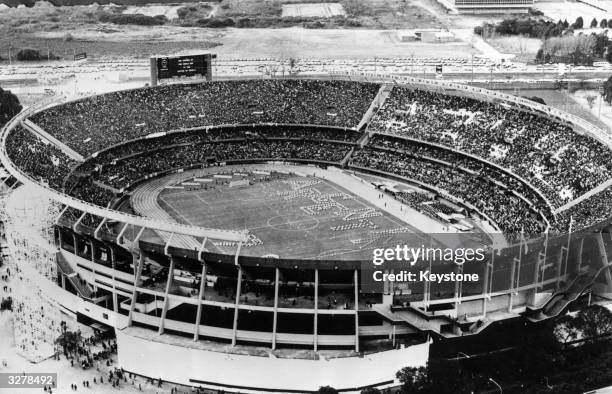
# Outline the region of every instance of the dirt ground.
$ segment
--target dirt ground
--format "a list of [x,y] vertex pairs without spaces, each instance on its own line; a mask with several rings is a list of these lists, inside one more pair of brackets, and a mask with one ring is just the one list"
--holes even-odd
[[[463,41],[444,43],[400,42],[397,31],[389,30],[345,29],[340,30],[328,29],[306,29],[297,27],[280,29],[206,29],[165,26],[156,28],[155,31],[142,27],[119,28],[106,32],[96,25],[74,30],[35,33],[29,40],[22,40],[27,43],[37,40],[45,51],[45,43],[50,42],[52,52],[59,55],[71,56],[73,50],[104,55],[114,52],[119,56],[147,57],[154,54],[170,51],[172,53],[187,49],[203,49],[212,48],[222,58],[339,58],[408,57],[469,57],[471,53],[478,53],[469,42]],[[64,43],[61,38],[68,32],[74,37],[74,41]],[[8,48],[0,46],[0,55],[6,59]]]
[[396,32],[383,30],[310,30],[298,28],[290,28],[277,30],[253,29],[236,29],[228,30],[226,35],[218,40],[222,45],[214,49],[221,56],[230,58],[253,57],[289,58],[293,57],[306,58],[356,58],[391,57],[450,57],[469,57],[472,50],[471,46],[465,42],[434,44],[428,44],[417,42],[402,42],[398,40]]

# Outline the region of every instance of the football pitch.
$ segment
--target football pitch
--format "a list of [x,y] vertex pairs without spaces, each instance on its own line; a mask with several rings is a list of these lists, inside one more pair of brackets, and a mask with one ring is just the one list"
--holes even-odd
[[[328,180],[312,177],[290,175],[278,179],[256,181],[247,186],[231,187],[227,184],[213,186],[196,190],[166,189],[158,196],[158,202],[178,222],[198,226],[234,230],[249,230],[251,237],[241,250],[241,255],[258,257],[274,255],[280,258],[345,260],[371,260],[372,249],[409,243],[420,244],[421,238],[416,229],[376,207],[358,196]],[[205,246],[211,251],[234,253],[236,245],[212,241]]]

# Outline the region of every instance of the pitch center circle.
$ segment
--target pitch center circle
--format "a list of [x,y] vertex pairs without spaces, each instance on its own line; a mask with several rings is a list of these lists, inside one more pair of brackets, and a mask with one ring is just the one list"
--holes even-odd
[[269,218],[267,222],[269,227],[279,230],[288,231],[301,231],[310,230],[316,228],[319,224],[319,220],[315,218],[306,215],[296,214],[289,214],[287,215],[280,215]]

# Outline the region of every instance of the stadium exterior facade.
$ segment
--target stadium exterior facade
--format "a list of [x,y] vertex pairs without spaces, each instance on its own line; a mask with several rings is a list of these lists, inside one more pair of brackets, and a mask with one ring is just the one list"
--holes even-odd
[[[496,322],[511,319],[536,322],[558,315],[586,292],[608,293],[612,287],[612,278],[609,271],[612,242],[608,218],[576,231],[542,235],[491,252],[479,272],[483,280],[479,288],[463,289],[459,282],[448,289],[433,289],[425,285],[419,299],[408,298],[387,284],[380,294],[363,294],[360,289],[363,261],[337,260],[306,260],[245,256],[240,251],[247,238],[245,232],[196,227],[134,215],[86,202],[53,189],[15,165],[6,147],[7,138],[18,125],[74,155],[67,146],[26,119],[57,105],[53,102],[25,110],[3,128],[0,160],[15,180],[6,180],[3,201],[6,232],[13,263],[58,308],[83,322],[103,325],[116,331],[120,365],[127,371],[182,384],[259,392],[265,390],[306,392],[327,384],[348,391],[370,386],[382,387],[394,384],[395,372],[402,367],[423,365],[427,361],[430,341],[478,335]],[[337,74],[333,78],[377,82],[384,86],[396,84],[458,96],[467,96],[552,118],[611,147],[608,134],[572,115],[516,97],[453,83],[408,78]],[[268,304],[255,305],[240,301],[245,282],[267,286],[274,296]],[[307,287],[305,298],[313,302],[301,307],[279,306],[280,293],[291,287]],[[347,307],[326,309],[320,303],[321,294],[331,290],[345,296]],[[234,294],[224,299],[213,292],[212,278],[233,278]],[[211,253],[205,243],[213,239],[235,245],[233,254]],[[148,260],[164,267],[159,283],[151,285],[152,272],[145,273]],[[199,241],[199,248],[178,247],[171,240],[189,236]],[[169,235],[156,242],[142,239],[146,229]],[[182,272],[191,272],[196,280],[181,283]],[[355,171],[383,174],[378,170],[355,167]],[[304,350],[305,357],[292,352],[296,348]],[[245,158],[240,162],[257,162],[263,160]],[[97,216],[93,226],[86,219]],[[460,274],[462,267],[452,267]]]

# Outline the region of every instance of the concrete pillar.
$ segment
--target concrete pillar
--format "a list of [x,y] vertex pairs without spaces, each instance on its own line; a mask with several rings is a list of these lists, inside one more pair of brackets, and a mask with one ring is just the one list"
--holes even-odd
[[[597,232],[596,235],[601,264],[601,267],[606,267],[610,262],[606,252],[605,245],[603,238],[602,232]],[[612,275],[609,268],[604,269],[604,274],[606,282],[606,293],[612,293]]]
[[236,296],[234,314],[233,326],[232,337],[232,343],[231,341],[232,347],[236,345],[237,328],[239,311],[239,302],[241,294],[242,274],[242,267],[238,264],[238,276],[237,281]]
[[582,266],[582,258],[584,246],[584,237],[582,237],[579,242],[578,254],[577,259],[577,270],[578,274],[581,270]]
[[511,270],[510,275],[509,287],[507,295],[508,297],[508,306],[507,308],[508,312],[512,312],[514,298],[515,288],[515,277],[517,266],[517,260],[520,260],[515,257],[512,260]]
[[168,301],[169,295],[169,291],[171,287],[173,281],[174,269],[174,257],[170,255],[170,266],[168,272],[168,276],[164,294],[164,302],[162,308],[160,320],[159,325],[158,334],[163,334],[164,330],[164,323],[167,312],[169,300]]
[[96,269],[95,264],[96,266],[95,255],[95,245],[94,240],[90,241],[90,248],[91,248],[90,252],[90,256],[92,263],[93,282],[92,284],[93,288],[96,293],[96,299],[97,297],[97,290],[98,288],[95,281],[96,277]]
[[202,305],[202,300],[204,296],[206,279],[206,263],[202,258],[201,263],[202,263],[201,280],[198,296],[198,300],[195,325],[194,336],[194,341],[197,341],[199,338],[199,328],[201,319]]
[[75,255],[79,256],[79,246],[77,238],[74,232],[72,234],[74,249],[74,251]]
[[354,309],[355,311],[355,351],[359,353],[359,331],[358,300],[359,285],[358,280],[358,271],[356,268],[354,271],[354,293],[355,305]]
[[274,299],[274,303],[273,322],[272,345],[272,350],[276,349],[277,322],[278,316],[278,310],[279,288],[279,269],[277,266],[275,269],[275,276]]
[[137,288],[139,287],[140,283],[141,274],[144,263],[144,255],[141,250],[139,252],[140,259],[139,257],[137,265],[135,272],[135,277],[133,293],[128,316],[128,326],[131,326],[132,324],[134,310],[138,294]]
[[[454,293],[455,303],[455,311],[457,315],[458,313],[458,307],[461,302],[462,290],[462,282],[460,281],[455,281],[455,289]],[[455,270],[457,275],[463,273],[463,265],[458,265]]]
[[318,351],[318,301],[319,295],[318,297],[319,283],[319,272],[317,267],[315,270],[315,279],[314,296],[314,300],[313,331],[313,339],[314,351]]
[[483,316],[486,316],[487,310],[487,306],[490,299],[490,289],[492,289],[492,283],[495,254],[495,250],[493,250],[491,254],[491,261],[486,263],[483,275],[484,275],[483,292],[482,291],[483,296],[482,313]]
[[115,253],[114,248],[111,244],[109,247],[109,252],[111,261],[112,273],[112,294],[113,306],[113,310],[116,314],[118,311],[118,300],[115,281],[116,281],[115,271],[116,267],[116,257]]

